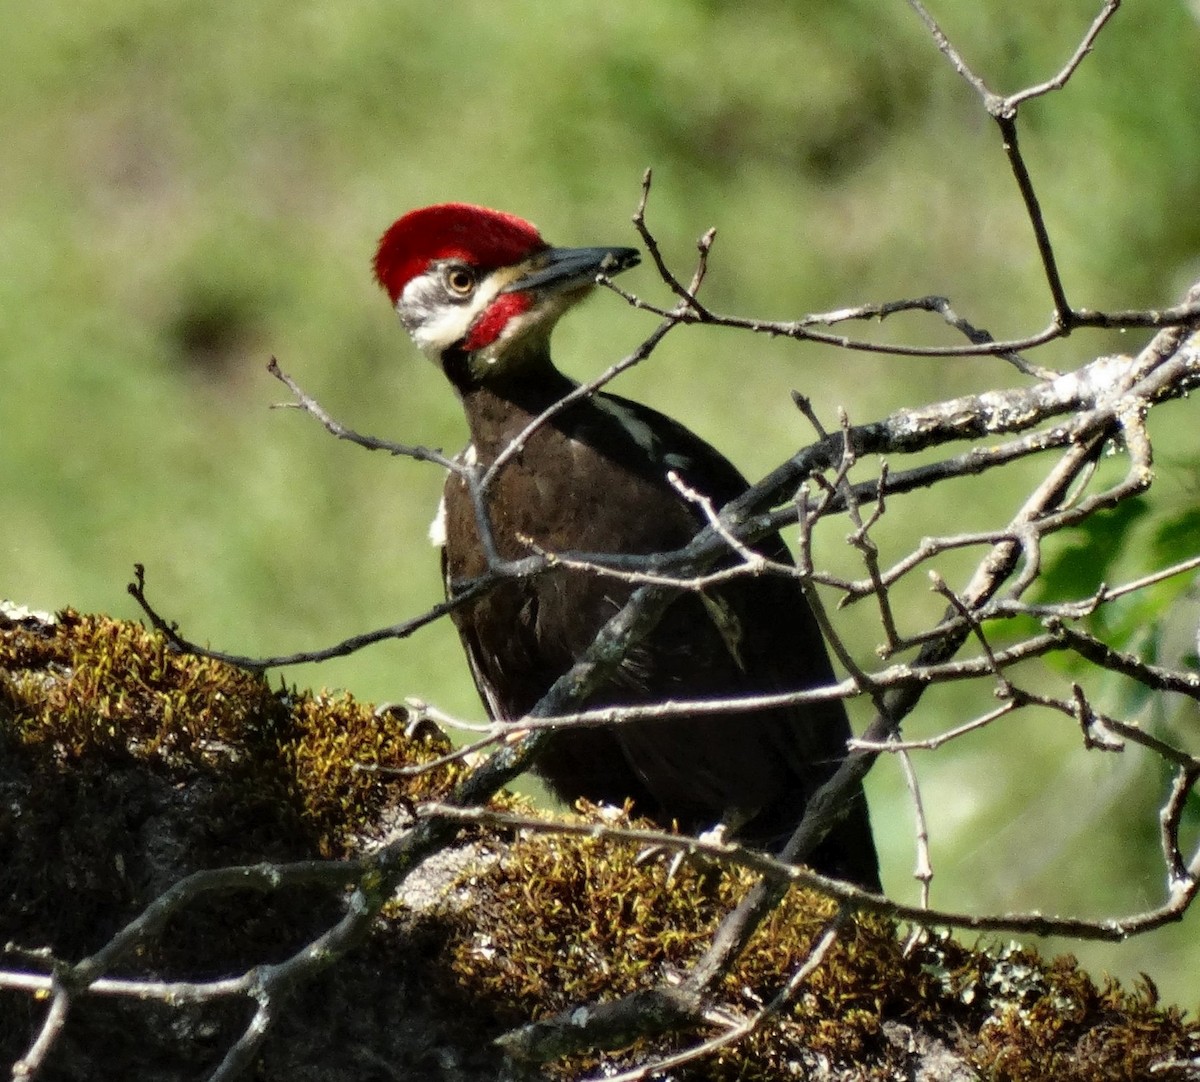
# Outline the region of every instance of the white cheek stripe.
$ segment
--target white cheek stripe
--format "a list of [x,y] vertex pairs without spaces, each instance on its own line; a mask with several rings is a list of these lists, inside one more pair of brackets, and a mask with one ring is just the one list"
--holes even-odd
[[421,317],[412,328],[411,335],[418,348],[436,362],[444,351],[465,337],[470,327],[482,312],[491,304],[503,284],[493,276],[483,280],[471,301],[463,305],[446,304],[442,297],[441,286],[436,277],[441,271],[434,270],[411,280],[404,288],[396,304],[397,311],[421,312]]

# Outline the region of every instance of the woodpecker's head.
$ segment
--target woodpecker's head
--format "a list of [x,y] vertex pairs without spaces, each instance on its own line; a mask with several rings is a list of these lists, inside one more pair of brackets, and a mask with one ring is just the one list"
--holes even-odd
[[450,373],[453,359],[458,381],[481,382],[534,360],[547,359],[550,332],[561,315],[591,291],[598,273],[613,274],[638,264],[638,251],[626,247],[553,248],[544,241],[535,226],[512,215],[472,205],[450,203],[415,210],[398,219],[382,237],[374,261],[375,276],[392,301],[406,329],[421,350]]

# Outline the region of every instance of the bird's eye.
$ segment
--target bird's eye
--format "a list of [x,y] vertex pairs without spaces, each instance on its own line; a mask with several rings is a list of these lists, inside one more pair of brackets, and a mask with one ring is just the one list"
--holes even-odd
[[449,290],[461,296],[465,296],[473,290],[475,283],[475,276],[469,268],[462,266],[451,266],[445,270],[444,280]]

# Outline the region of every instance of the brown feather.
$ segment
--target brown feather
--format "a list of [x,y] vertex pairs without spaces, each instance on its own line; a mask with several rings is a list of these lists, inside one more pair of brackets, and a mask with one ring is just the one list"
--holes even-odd
[[[726,821],[749,843],[773,848],[788,838],[813,792],[830,777],[845,754],[850,729],[840,701],[803,707],[650,721],[604,729],[582,728],[557,734],[537,768],[559,797],[617,803],[632,797],[638,811],[691,832]],[[487,508],[499,554],[510,559],[529,555],[528,538],[546,551],[646,554],[680,549],[704,526],[700,511],[670,486],[666,475],[670,468],[719,507],[746,489],[745,479],[717,451],[671,419],[634,402],[603,395],[571,405],[537,430],[497,476]],[[630,652],[611,684],[582,705],[589,707],[736,696],[812,688],[835,680],[819,630],[795,578],[769,575],[739,578],[702,598],[685,594],[673,603],[654,632]],[[456,612],[456,623],[482,695],[495,717],[521,718],[589,646],[600,627],[625,604],[633,587],[611,578],[562,567],[535,578],[505,582]],[[486,467],[535,416],[574,387],[546,361],[491,383],[462,389],[475,454]],[[815,868],[878,889],[877,861],[864,796],[858,791],[848,815],[810,859]],[[465,583],[488,570],[469,493],[462,479],[452,474],[446,486],[446,584]],[[781,538],[771,534],[755,547],[774,560],[791,562]]]

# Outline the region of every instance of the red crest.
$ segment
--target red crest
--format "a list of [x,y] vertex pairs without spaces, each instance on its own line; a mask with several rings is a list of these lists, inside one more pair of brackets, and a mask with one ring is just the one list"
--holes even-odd
[[433,261],[455,259],[485,271],[517,263],[548,246],[534,225],[513,215],[469,204],[447,203],[414,210],[397,220],[383,235],[374,259],[374,275],[394,304],[409,281],[426,270]]

